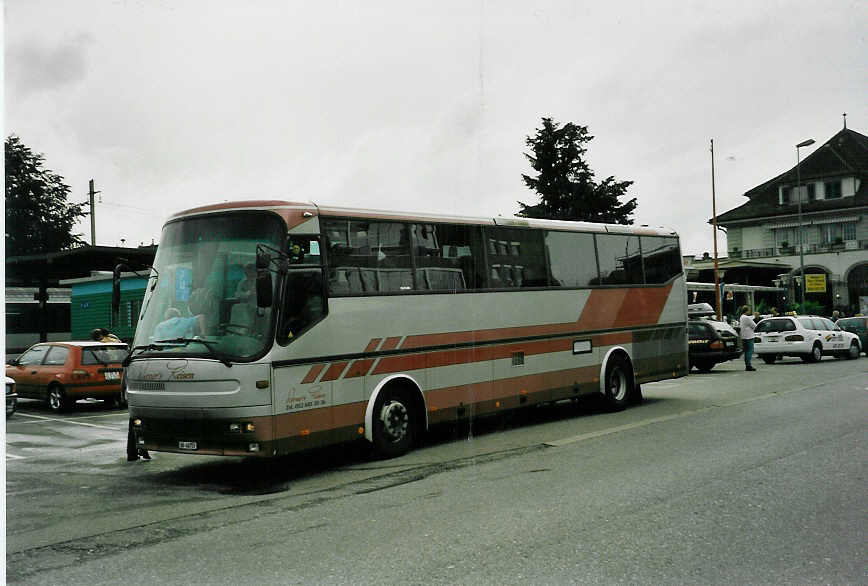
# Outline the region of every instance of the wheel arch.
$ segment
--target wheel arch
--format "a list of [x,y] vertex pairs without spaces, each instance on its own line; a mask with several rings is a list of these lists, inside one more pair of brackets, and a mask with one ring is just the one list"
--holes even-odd
[[373,442],[373,414],[374,406],[377,400],[382,393],[390,389],[398,387],[409,390],[415,402],[415,407],[422,413],[422,429],[419,431],[427,431],[428,427],[428,418],[427,407],[424,395],[421,385],[411,376],[406,374],[395,374],[386,377],[377,384],[368,400],[366,407],[364,423],[364,436],[367,441]]
[[605,386],[606,370],[609,361],[613,356],[620,355],[626,359],[630,367],[632,378],[632,388],[636,389],[637,385],[636,374],[632,358],[628,350],[622,346],[614,346],[607,351],[601,362],[599,380],[599,389],[601,394],[605,395],[606,391]]

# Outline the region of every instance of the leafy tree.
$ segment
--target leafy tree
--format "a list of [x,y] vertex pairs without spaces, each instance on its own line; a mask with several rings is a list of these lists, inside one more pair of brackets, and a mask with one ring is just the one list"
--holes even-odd
[[72,230],[77,220],[86,215],[83,204],[67,203],[70,188],[63,181],[63,177],[43,167],[44,155],[33,152],[15,136],[11,135],[5,140],[5,202],[6,222],[5,243],[7,256],[54,252],[86,244],[79,234],[73,234]]
[[525,184],[539,194],[541,202],[533,206],[518,201],[521,210],[516,214],[523,217],[625,224],[633,224],[631,216],[637,204],[636,198],[620,203],[632,181],[617,181],[611,176],[598,183],[585,158],[587,150],[585,145],[594,138],[588,132],[588,127],[569,123],[561,126],[550,118],[542,118],[543,126],[536,131],[536,135],[527,137],[526,144],[534,154],[525,154],[537,176],[522,175]]

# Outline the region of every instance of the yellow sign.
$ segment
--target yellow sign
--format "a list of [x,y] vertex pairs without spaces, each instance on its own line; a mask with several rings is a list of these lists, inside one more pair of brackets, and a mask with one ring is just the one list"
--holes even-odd
[[806,287],[805,291],[808,293],[822,293],[826,292],[826,274],[805,274],[806,283]]

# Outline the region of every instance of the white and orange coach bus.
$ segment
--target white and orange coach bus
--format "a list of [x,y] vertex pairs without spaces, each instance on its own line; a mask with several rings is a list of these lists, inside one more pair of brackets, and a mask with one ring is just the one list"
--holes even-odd
[[247,201],[196,208],[175,214],[164,227],[125,374],[130,414],[139,445],[150,450],[207,454],[273,456],[364,437],[386,457],[405,453],[431,425],[600,392],[614,410],[639,397],[639,384],[687,375],[686,294],[677,234],[664,229],[516,218],[479,218],[408,214],[275,201]]

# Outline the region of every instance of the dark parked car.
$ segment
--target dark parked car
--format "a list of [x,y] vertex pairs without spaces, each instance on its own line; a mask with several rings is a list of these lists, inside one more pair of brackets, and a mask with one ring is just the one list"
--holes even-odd
[[706,319],[688,320],[689,361],[691,368],[695,367],[702,372],[709,372],[716,364],[737,358],[741,355],[738,337],[733,329],[725,323]]
[[122,362],[129,352],[125,344],[112,344],[89,341],[79,342],[60,342],[40,343],[31,347],[18,358],[10,362],[6,372],[15,378],[18,395],[23,398],[44,399],[51,410],[60,411],[71,408],[78,399],[91,398],[115,401],[119,406],[123,406],[125,397],[121,393]]
[[739,338],[737,332],[726,323],[712,319],[714,312],[710,305],[706,303],[688,304],[688,330],[689,362],[691,368],[695,367],[702,372],[709,372],[716,364],[740,357],[741,353]]
[[862,316],[855,317],[840,318],[834,323],[843,330],[857,335],[860,341],[861,347],[864,353],[868,354],[868,317]]

